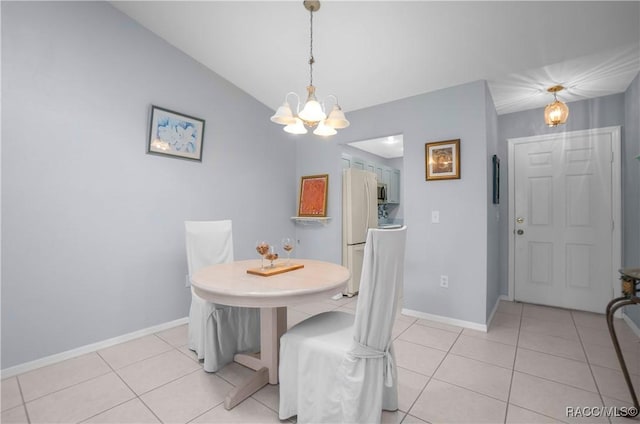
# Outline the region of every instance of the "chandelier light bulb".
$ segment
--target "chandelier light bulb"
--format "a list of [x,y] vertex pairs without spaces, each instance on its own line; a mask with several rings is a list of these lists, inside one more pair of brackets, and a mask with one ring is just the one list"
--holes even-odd
[[345,117],[344,113],[339,105],[336,100],[336,102],[325,123],[335,129],[343,129],[349,126],[350,122]]
[[289,105],[285,99],[285,102],[279,107],[274,115],[270,119],[272,122],[277,123],[282,125],[286,125],[295,124],[295,118]]
[[338,132],[335,129],[327,125],[325,120],[321,120],[323,121],[320,121],[317,127],[314,131],[313,133],[316,135],[323,136],[329,136],[334,135]]
[[284,127],[284,131],[288,133],[298,135],[307,133],[307,130],[304,125],[302,120],[299,118],[295,118],[295,123],[291,124],[288,125]]
[[325,119],[326,117],[322,107],[316,98],[315,93],[315,87],[311,85],[307,87],[308,93],[308,97],[303,109],[298,115],[300,119],[314,126],[319,122]]

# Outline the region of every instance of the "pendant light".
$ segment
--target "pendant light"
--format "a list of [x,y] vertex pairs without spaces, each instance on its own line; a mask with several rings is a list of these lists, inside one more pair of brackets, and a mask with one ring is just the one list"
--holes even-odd
[[554,97],[554,102],[546,106],[544,112],[545,123],[550,127],[555,127],[561,124],[565,124],[567,120],[569,114],[569,110],[566,104],[562,102],[557,99],[557,93],[565,88],[561,85],[557,85],[547,89],[548,92],[553,93]]
[[[299,110],[300,104],[300,98],[295,92],[291,92],[286,95],[284,102],[270,119],[274,123],[285,125],[284,131],[293,134],[306,134],[308,130],[304,127],[315,128],[314,134],[324,136],[329,136],[337,133],[336,129],[343,129],[350,125],[337,101],[336,96],[328,95],[335,101],[332,109],[328,116],[326,115],[324,105],[317,100],[315,93],[316,88],[313,85],[313,65],[315,62],[313,54],[313,13],[319,10],[321,2],[308,0],[303,2],[305,9],[310,12],[310,56],[309,60],[310,74],[310,82],[307,88],[307,99],[302,110]],[[297,98],[296,115],[294,116],[288,100],[289,95],[293,95]]]

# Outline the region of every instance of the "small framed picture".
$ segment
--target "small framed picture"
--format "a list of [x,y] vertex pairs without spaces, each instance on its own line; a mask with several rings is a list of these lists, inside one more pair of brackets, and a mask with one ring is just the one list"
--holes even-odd
[[425,144],[425,157],[426,181],[435,180],[460,179],[460,139],[444,141]]
[[301,177],[298,216],[305,217],[326,217],[327,210],[328,174],[321,175],[305,176]]
[[493,171],[493,204],[499,204],[500,200],[499,190],[500,188],[500,160],[497,155],[493,155],[492,159]]
[[147,148],[147,153],[173,157],[197,161],[202,161],[202,153],[204,129],[205,121],[201,119],[152,105],[151,111],[149,136]]

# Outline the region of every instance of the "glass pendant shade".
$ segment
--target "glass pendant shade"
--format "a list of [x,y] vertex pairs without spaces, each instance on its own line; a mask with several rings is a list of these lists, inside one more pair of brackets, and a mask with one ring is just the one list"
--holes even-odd
[[295,119],[295,123],[294,124],[290,124],[284,127],[284,131],[291,134],[297,134],[295,135],[305,134],[307,133],[307,129],[305,128],[302,120],[298,118],[293,118]]
[[554,85],[546,90],[554,95],[554,102],[546,106],[544,112],[545,123],[550,127],[555,127],[558,125],[566,123],[569,114],[569,110],[566,104],[562,102],[557,99],[557,92],[561,91],[565,88],[561,85]]
[[554,127],[561,124],[565,124],[567,120],[569,114],[569,110],[566,104],[556,99],[554,102],[546,106],[544,111],[545,123],[550,127]]
[[313,133],[316,135],[323,136],[329,136],[334,135],[338,132],[335,129],[330,126],[326,125],[326,120],[321,120],[323,121],[320,121],[317,127],[314,131]]
[[295,118],[289,105],[285,99],[285,102],[279,107],[274,115],[270,119],[272,122],[283,125],[291,125],[296,123]]
[[328,117],[325,121],[325,124],[335,129],[342,129],[348,127],[350,124],[346,118],[340,106],[336,103],[333,108]]

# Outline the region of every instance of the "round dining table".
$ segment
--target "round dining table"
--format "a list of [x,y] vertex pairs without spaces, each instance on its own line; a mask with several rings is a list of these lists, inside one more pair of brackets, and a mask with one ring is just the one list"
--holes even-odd
[[[235,355],[234,361],[255,370],[255,374],[243,384],[234,388],[225,398],[225,409],[231,409],[265,385],[278,383],[279,340],[287,328],[287,307],[293,305],[326,299],[343,292],[350,277],[350,273],[348,269],[338,264],[310,259],[291,259],[291,266],[301,266],[300,268],[267,276],[253,274],[246,271],[261,273],[261,260],[244,260],[205,267],[193,274],[192,283],[195,293],[207,301],[223,305],[260,308],[260,352],[255,354],[240,353]],[[265,272],[285,270],[287,266],[283,259],[273,269],[267,268]]]

